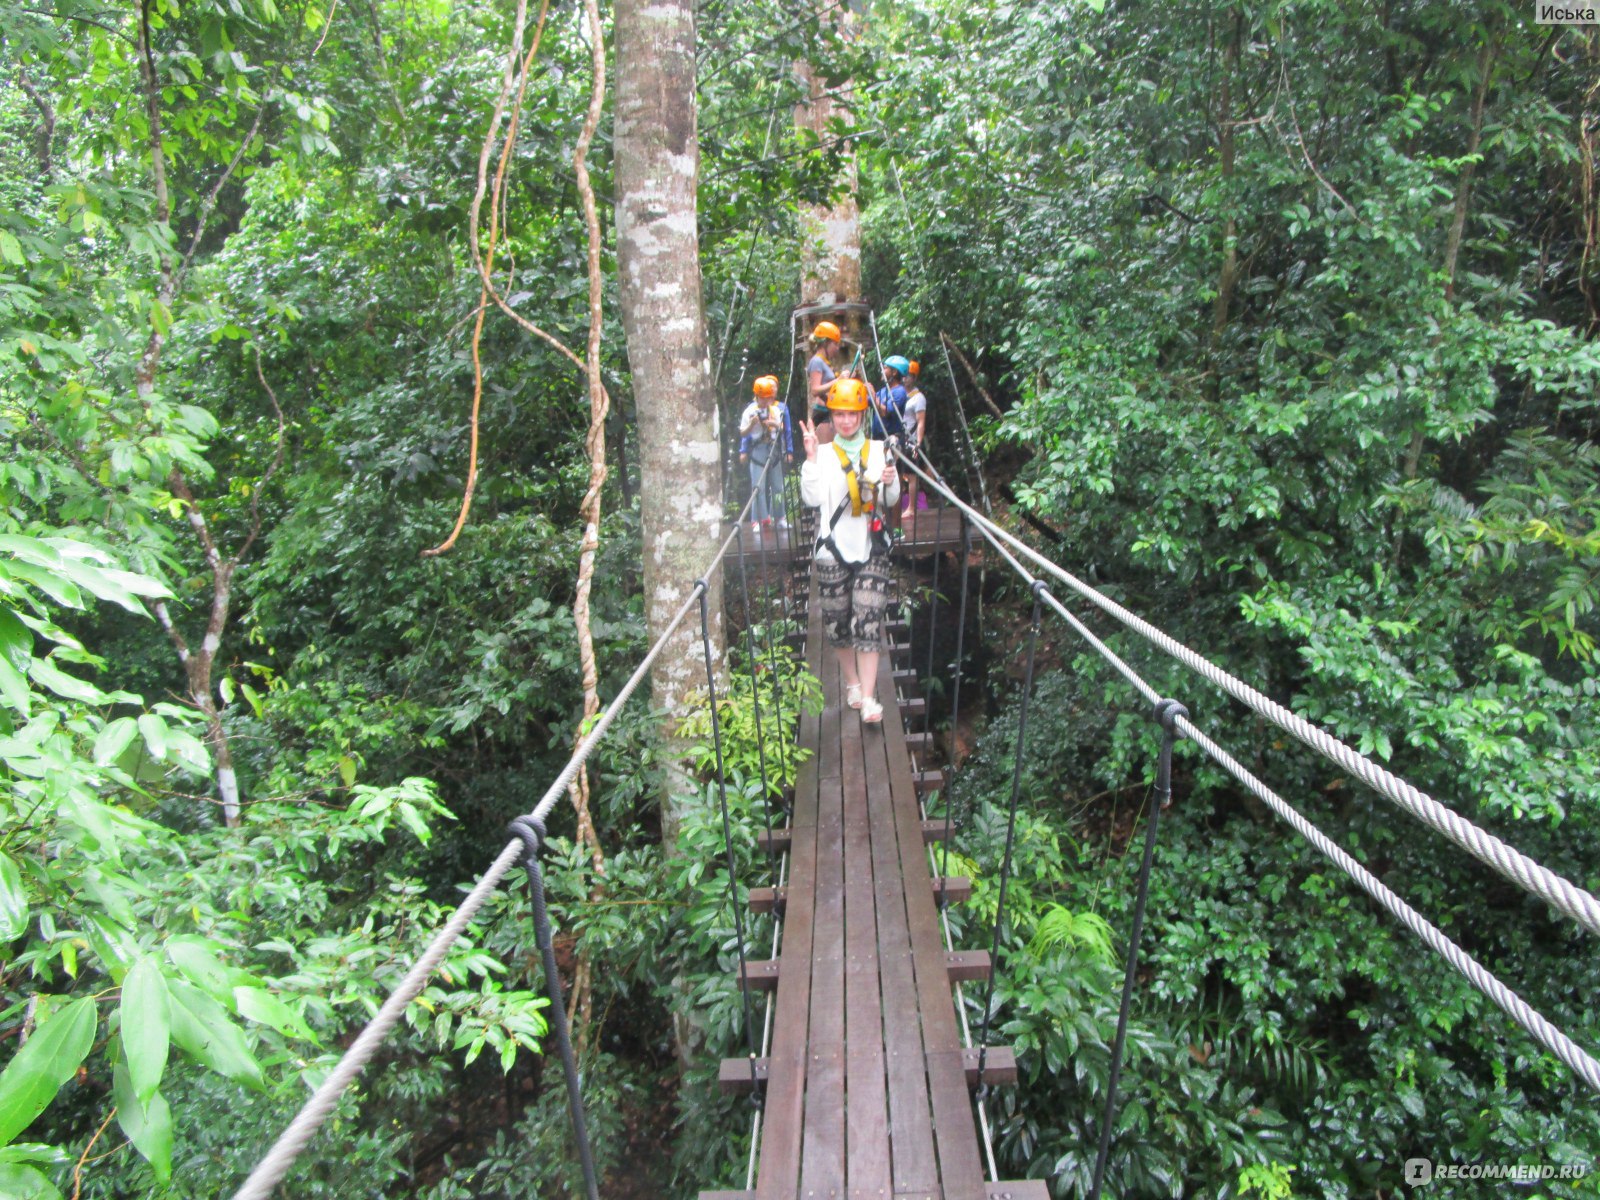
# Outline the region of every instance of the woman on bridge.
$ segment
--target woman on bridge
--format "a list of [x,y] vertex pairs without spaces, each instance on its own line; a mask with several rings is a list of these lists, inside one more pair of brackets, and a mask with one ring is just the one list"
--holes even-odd
[[837,379],[828,390],[827,403],[834,431],[833,441],[820,451],[814,420],[802,422],[805,461],[800,472],[802,502],[821,511],[814,559],[822,617],[829,643],[835,648],[849,706],[860,710],[862,722],[874,725],[882,721],[882,707],[875,694],[885,615],[892,587],[888,566],[888,543],[880,513],[893,511],[900,494],[899,479],[882,442],[868,439],[863,427],[869,402],[868,386],[856,379]]

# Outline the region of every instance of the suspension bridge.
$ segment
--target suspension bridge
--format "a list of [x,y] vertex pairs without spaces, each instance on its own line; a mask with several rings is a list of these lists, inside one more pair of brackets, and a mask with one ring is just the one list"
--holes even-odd
[[[993,1089],[1017,1083],[1016,1055],[991,1039],[995,977],[1010,872],[1035,649],[1043,615],[1051,612],[1118,672],[1160,731],[1153,804],[1149,806],[1104,1114],[1089,1195],[1099,1197],[1115,1140],[1122,1051],[1134,996],[1150,870],[1162,811],[1170,799],[1173,744],[1188,739],[1485,995],[1587,1087],[1600,1094],[1600,1063],[1216,743],[1176,699],[1160,696],[1052,588],[1138,635],[1256,714],[1344,769],[1377,793],[1593,934],[1600,935],[1600,901],[1154,627],[1038,552],[994,520],[963,415],[954,440],[969,477],[964,499],[921,449],[900,458],[940,505],[916,517],[899,553],[933,561],[926,663],[912,663],[907,610],[891,621],[889,651],[879,663],[882,728],[864,728],[844,704],[838,669],[823,643],[820,608],[808,573],[816,516],[787,491],[793,538],[780,532],[745,541],[746,502],[701,578],[531,812],[512,822],[504,849],[235,1195],[235,1200],[269,1197],[488,897],[518,864],[525,869],[550,1005],[550,1042],[561,1054],[575,1145],[591,1199],[601,1194],[587,1135],[581,1077],[568,1037],[540,861],[548,815],[678,629],[698,610],[724,832],[729,907],[735,923],[746,1054],[721,1062],[720,1086],[752,1097],[751,1148],[744,1189],[700,1192],[700,1200],[1046,1200],[1046,1181],[1000,1178],[985,1104]],[[951,691],[952,721],[958,720],[970,571],[980,549],[983,568],[1010,570],[1033,598],[1003,859],[987,945],[956,946],[945,912],[970,894],[971,880],[948,876],[943,857],[955,834],[951,804],[930,821],[924,803],[948,787],[949,771],[934,766],[923,684],[935,673]],[[756,709],[763,764],[806,749],[783,807],[767,806],[757,841],[766,858],[765,882],[741,877],[727,800],[709,619],[711,579],[737,568],[752,692],[772,702]],[[798,713],[777,687],[756,686],[757,668],[770,669],[785,642],[798,649],[824,689],[820,714]],[[941,617],[938,571],[949,558],[960,570],[955,658],[937,673],[932,648]],[[771,921],[765,954],[755,948],[757,921]],[[751,573],[759,579],[761,622],[752,618]]]

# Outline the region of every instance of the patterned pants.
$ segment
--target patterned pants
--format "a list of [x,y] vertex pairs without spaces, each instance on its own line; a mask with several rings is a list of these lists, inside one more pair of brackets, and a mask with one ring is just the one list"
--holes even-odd
[[886,553],[875,548],[868,562],[852,568],[841,565],[826,551],[820,552],[814,562],[823,622],[829,644],[837,648],[850,647],[858,651],[875,652],[882,650],[885,611],[891,597],[892,585]]

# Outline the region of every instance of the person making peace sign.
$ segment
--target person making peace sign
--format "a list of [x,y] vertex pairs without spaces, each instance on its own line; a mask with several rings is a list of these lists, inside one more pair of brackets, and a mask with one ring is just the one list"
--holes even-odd
[[814,421],[808,419],[801,424],[805,460],[800,476],[802,502],[821,510],[814,558],[823,623],[845,681],[847,704],[859,710],[864,724],[879,724],[883,709],[875,696],[886,609],[893,589],[888,569],[888,540],[883,531],[881,513],[892,512],[900,497],[900,483],[883,442],[867,439],[863,424],[870,399],[866,384],[854,379],[837,379],[827,391],[827,403],[834,430],[833,441],[820,448]]

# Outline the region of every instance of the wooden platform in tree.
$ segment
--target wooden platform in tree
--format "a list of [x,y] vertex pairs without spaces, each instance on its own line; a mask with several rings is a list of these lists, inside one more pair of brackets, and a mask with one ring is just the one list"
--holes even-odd
[[[813,589],[806,657],[824,685],[826,707],[820,717],[803,719],[798,739],[817,753],[800,770],[791,825],[778,836],[791,853],[788,881],[780,896],[765,888],[751,903],[766,910],[780,903],[785,918],[777,964],[750,964],[749,987],[777,989],[770,1056],[757,1061],[757,1077],[766,1094],[756,1191],[702,1192],[700,1200],[891,1200],[914,1197],[943,1200],[982,1200],[1007,1194],[1019,1200],[1048,1200],[1043,1182],[986,1183],[970,1086],[976,1082],[976,1052],[964,1050],[951,990],[954,981],[987,977],[987,952],[949,954],[944,945],[915,779],[894,694],[892,656],[883,655],[878,686],[885,709],[882,727],[865,726],[843,702],[843,688],[832,653],[823,644]],[[987,1076],[991,1083],[1015,1082],[1015,1059],[1004,1048],[990,1051]],[[722,1065],[723,1086],[738,1091],[752,1086],[749,1060],[729,1059]]]

